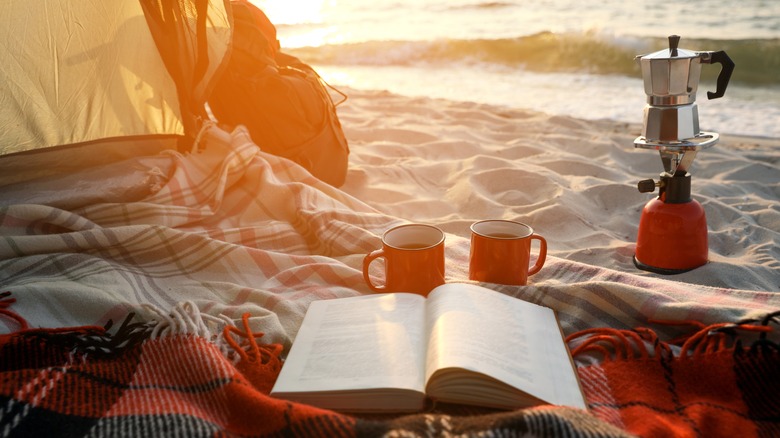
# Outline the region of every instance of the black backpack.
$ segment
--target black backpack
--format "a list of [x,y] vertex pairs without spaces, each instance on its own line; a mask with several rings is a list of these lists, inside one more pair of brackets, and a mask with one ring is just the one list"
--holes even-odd
[[293,160],[307,169],[316,177],[334,186],[343,185],[347,172],[349,148],[327,85],[312,67],[293,56],[280,52],[275,28],[262,11],[247,1],[231,1],[234,20],[232,51],[227,66],[217,81],[209,99],[209,105],[218,122],[234,127],[238,125],[246,126],[254,142],[264,151]]

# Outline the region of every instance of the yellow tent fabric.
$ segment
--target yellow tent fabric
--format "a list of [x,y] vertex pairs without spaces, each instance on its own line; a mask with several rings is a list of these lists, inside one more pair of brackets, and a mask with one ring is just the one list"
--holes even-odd
[[[129,0],[110,2],[102,0],[3,0],[0,5],[0,155],[120,137],[186,135],[191,128],[192,106],[201,105],[206,99],[211,80],[218,72],[228,50],[230,35],[230,19],[226,2],[202,0]],[[175,32],[152,35],[149,12],[156,12],[169,24],[175,24]],[[187,81],[178,88],[169,68],[177,64],[188,78],[197,78],[197,82]],[[177,46],[165,56],[173,54],[176,59],[163,59],[154,38],[161,42],[174,40]],[[196,75],[186,75],[196,65],[206,66]],[[196,52],[205,47],[207,55],[205,59]],[[181,101],[189,101],[190,107],[181,105]]]

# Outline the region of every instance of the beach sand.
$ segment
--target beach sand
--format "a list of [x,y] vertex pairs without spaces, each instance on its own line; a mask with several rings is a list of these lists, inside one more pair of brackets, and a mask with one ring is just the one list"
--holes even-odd
[[[641,132],[641,108],[637,109],[637,124],[585,120],[483,104],[401,96],[384,91],[365,91],[344,88],[350,99],[338,108],[340,117],[351,147],[350,170],[343,190],[382,212],[407,220],[437,225],[447,233],[467,238],[472,221],[495,218],[522,221],[548,240],[550,256],[642,275],[659,276],[636,268],[632,262],[641,210],[655,195],[637,192],[636,183],[642,179],[657,178],[663,168],[657,151],[634,148],[633,141]],[[780,139],[740,137],[722,133],[719,144],[698,153],[692,168],[692,194],[705,208],[709,231],[709,262],[701,268],[665,278],[683,282],[738,289],[780,291]]]

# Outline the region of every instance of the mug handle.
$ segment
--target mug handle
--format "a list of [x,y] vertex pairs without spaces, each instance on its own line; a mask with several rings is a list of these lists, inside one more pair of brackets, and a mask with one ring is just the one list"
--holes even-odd
[[365,256],[363,263],[363,276],[367,284],[373,291],[378,292],[386,292],[386,286],[377,286],[372,283],[368,273],[370,264],[376,259],[381,257],[384,258],[384,249],[379,249],[372,252]]
[[541,235],[534,234],[529,237],[533,240],[538,240],[540,244],[539,256],[538,257],[535,264],[529,269],[528,274],[529,276],[534,274],[540,271],[544,264],[546,259],[547,247],[547,242]]

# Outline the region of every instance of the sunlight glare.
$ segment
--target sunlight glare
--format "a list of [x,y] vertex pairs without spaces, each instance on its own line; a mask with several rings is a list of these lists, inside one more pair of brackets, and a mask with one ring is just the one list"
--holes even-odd
[[285,25],[306,24],[308,23],[317,24],[322,22],[322,12],[327,1],[328,0],[252,0],[250,1],[264,11],[274,24],[279,25]]
[[328,20],[328,12],[336,9],[336,0],[249,0],[254,4],[262,9],[276,27],[281,45],[286,48],[305,47],[315,47],[324,45],[332,39],[337,30]]

